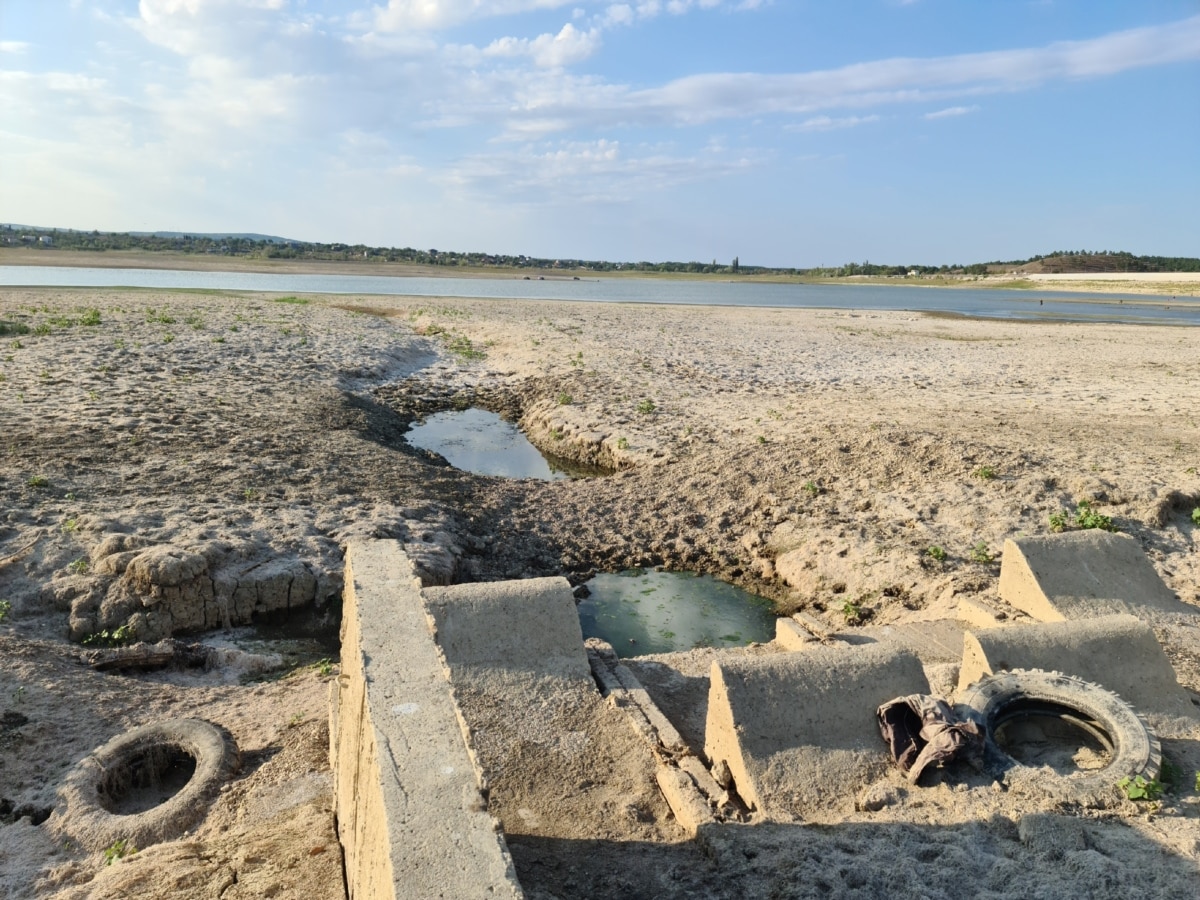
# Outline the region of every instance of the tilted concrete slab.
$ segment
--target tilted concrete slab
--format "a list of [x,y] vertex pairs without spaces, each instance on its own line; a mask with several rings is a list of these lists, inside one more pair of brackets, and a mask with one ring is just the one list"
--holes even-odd
[[1117,614],[1084,621],[1040,623],[971,631],[966,633],[959,683],[960,691],[984,676],[1000,671],[1031,668],[1058,671],[1096,683],[1117,694],[1139,712],[1152,717],[1183,717],[1195,720],[1197,712],[1184,689],[1178,684],[1173,668],[1149,625],[1131,615]]
[[1005,540],[998,592],[1002,599],[1040,621],[1077,620],[1118,613],[1127,613],[1152,621],[1164,616],[1195,615],[1197,610],[1181,602],[1164,584],[1136,541],[1129,536],[1096,530],[1088,530],[1061,534]]
[[347,882],[351,900],[397,900],[403,898],[523,897],[502,834],[487,809],[446,675],[410,562],[396,541],[376,541],[350,545],[346,554],[342,639],[342,672],[334,686],[331,716],[331,755],[335,776],[338,831],[345,853]]
[[436,638],[450,666],[477,667],[533,673],[593,684],[576,605],[569,582],[561,577],[534,579],[425,588],[423,595],[436,627]]
[[771,818],[791,818],[819,808],[851,807],[858,789],[884,772],[890,762],[875,718],[877,706],[900,695],[930,692],[920,661],[913,653],[885,643],[842,648],[816,648],[802,652],[715,662],[712,667],[704,751],[714,766],[726,763],[744,802]]

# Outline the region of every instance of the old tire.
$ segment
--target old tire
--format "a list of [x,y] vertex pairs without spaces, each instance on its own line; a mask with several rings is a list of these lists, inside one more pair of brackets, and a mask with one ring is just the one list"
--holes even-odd
[[78,763],[67,776],[60,790],[61,803],[48,825],[61,836],[89,850],[102,850],[122,840],[139,849],[180,835],[202,818],[214,796],[238,767],[238,754],[223,730],[200,719],[174,719],[146,725],[118,735]]
[[[1090,806],[1108,806],[1122,797],[1116,783],[1125,777],[1157,778],[1161,765],[1161,743],[1132,708],[1115,694],[1099,686],[1068,675],[1040,670],[1014,670],[987,676],[965,690],[960,707],[982,725],[985,736],[985,760],[992,773],[1019,792]],[[1064,773],[1046,766],[1033,767],[1022,764],[1007,752],[998,741],[999,732],[1012,722],[1034,718],[1056,720],[1091,737],[1109,751],[1109,760],[1103,767]]]

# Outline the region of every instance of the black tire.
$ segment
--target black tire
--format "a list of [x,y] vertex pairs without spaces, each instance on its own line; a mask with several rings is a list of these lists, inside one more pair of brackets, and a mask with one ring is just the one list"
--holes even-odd
[[[1088,806],[1105,806],[1121,799],[1118,783],[1122,778],[1141,775],[1148,780],[1158,778],[1161,766],[1161,747],[1158,739],[1128,703],[1110,691],[1072,676],[1039,670],[1014,670],[990,675],[969,686],[963,694],[960,709],[979,721],[985,733],[985,762],[992,773],[1017,791]],[[1109,762],[1102,768],[1063,774],[1047,767],[1027,767],[1007,753],[997,742],[997,730],[1011,721],[1032,716],[1056,718],[1092,736],[1110,752]]]
[[222,730],[199,719],[175,719],[143,726],[118,735],[78,763],[68,774],[60,791],[61,802],[48,827],[87,850],[103,850],[122,840],[139,849],[181,835],[204,815],[215,794],[238,768],[238,753]]

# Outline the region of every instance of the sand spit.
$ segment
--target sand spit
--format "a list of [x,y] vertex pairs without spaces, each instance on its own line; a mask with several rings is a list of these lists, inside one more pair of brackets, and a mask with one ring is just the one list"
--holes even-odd
[[[0,798],[12,802],[0,828],[0,896],[30,897],[338,896],[338,852],[330,828],[322,710],[329,670],[307,668],[284,680],[227,685],[221,673],[103,674],[86,669],[69,639],[125,627],[146,640],[220,630],[269,615],[336,617],[344,542],[359,535],[399,538],[429,584],[656,566],[712,572],[842,628],[848,599],[875,625],[952,617],[964,598],[982,600],[1012,618],[997,596],[998,552],[1006,535],[1046,533],[1049,515],[1087,500],[1140,542],[1162,579],[1186,602],[1200,607],[1200,556],[1191,511],[1200,504],[1200,333],[1184,328],[946,320],[912,314],[362,297],[280,302],[273,295],[7,288],[0,299],[0,403],[5,425],[0,446],[0,598],[9,603],[0,631]],[[582,755],[572,772],[597,795],[590,819],[547,790],[521,798],[503,791],[538,769],[536,754],[515,757],[497,789],[520,878],[532,897],[960,896],[967,877],[981,896],[1185,896],[1200,864],[1194,741],[1167,743],[1186,773],[1184,789],[1153,815],[1131,808],[1070,819],[1069,841],[1056,843],[1028,815],[1072,810],[1017,807],[1002,797],[967,805],[946,783],[874,814],[832,810],[819,833],[794,823],[744,830],[701,846],[686,840],[657,804],[625,808],[602,790],[604,749]],[[51,809],[62,772],[121,730],[169,715],[206,717],[230,731],[244,754],[242,772],[192,834],[106,866],[102,855],[55,843],[26,816]],[[607,479],[542,483],[469,476],[404,443],[404,428],[419,414],[474,402],[507,415],[549,451],[618,469]],[[1200,692],[1200,633],[1188,625],[1159,631],[1185,688]],[[579,834],[577,821],[605,821],[604,833]]]

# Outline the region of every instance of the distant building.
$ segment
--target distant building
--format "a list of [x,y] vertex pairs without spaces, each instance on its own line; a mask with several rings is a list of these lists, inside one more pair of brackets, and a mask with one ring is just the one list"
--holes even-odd
[[53,237],[46,235],[44,235],[39,238],[40,243],[47,246],[53,246]]

